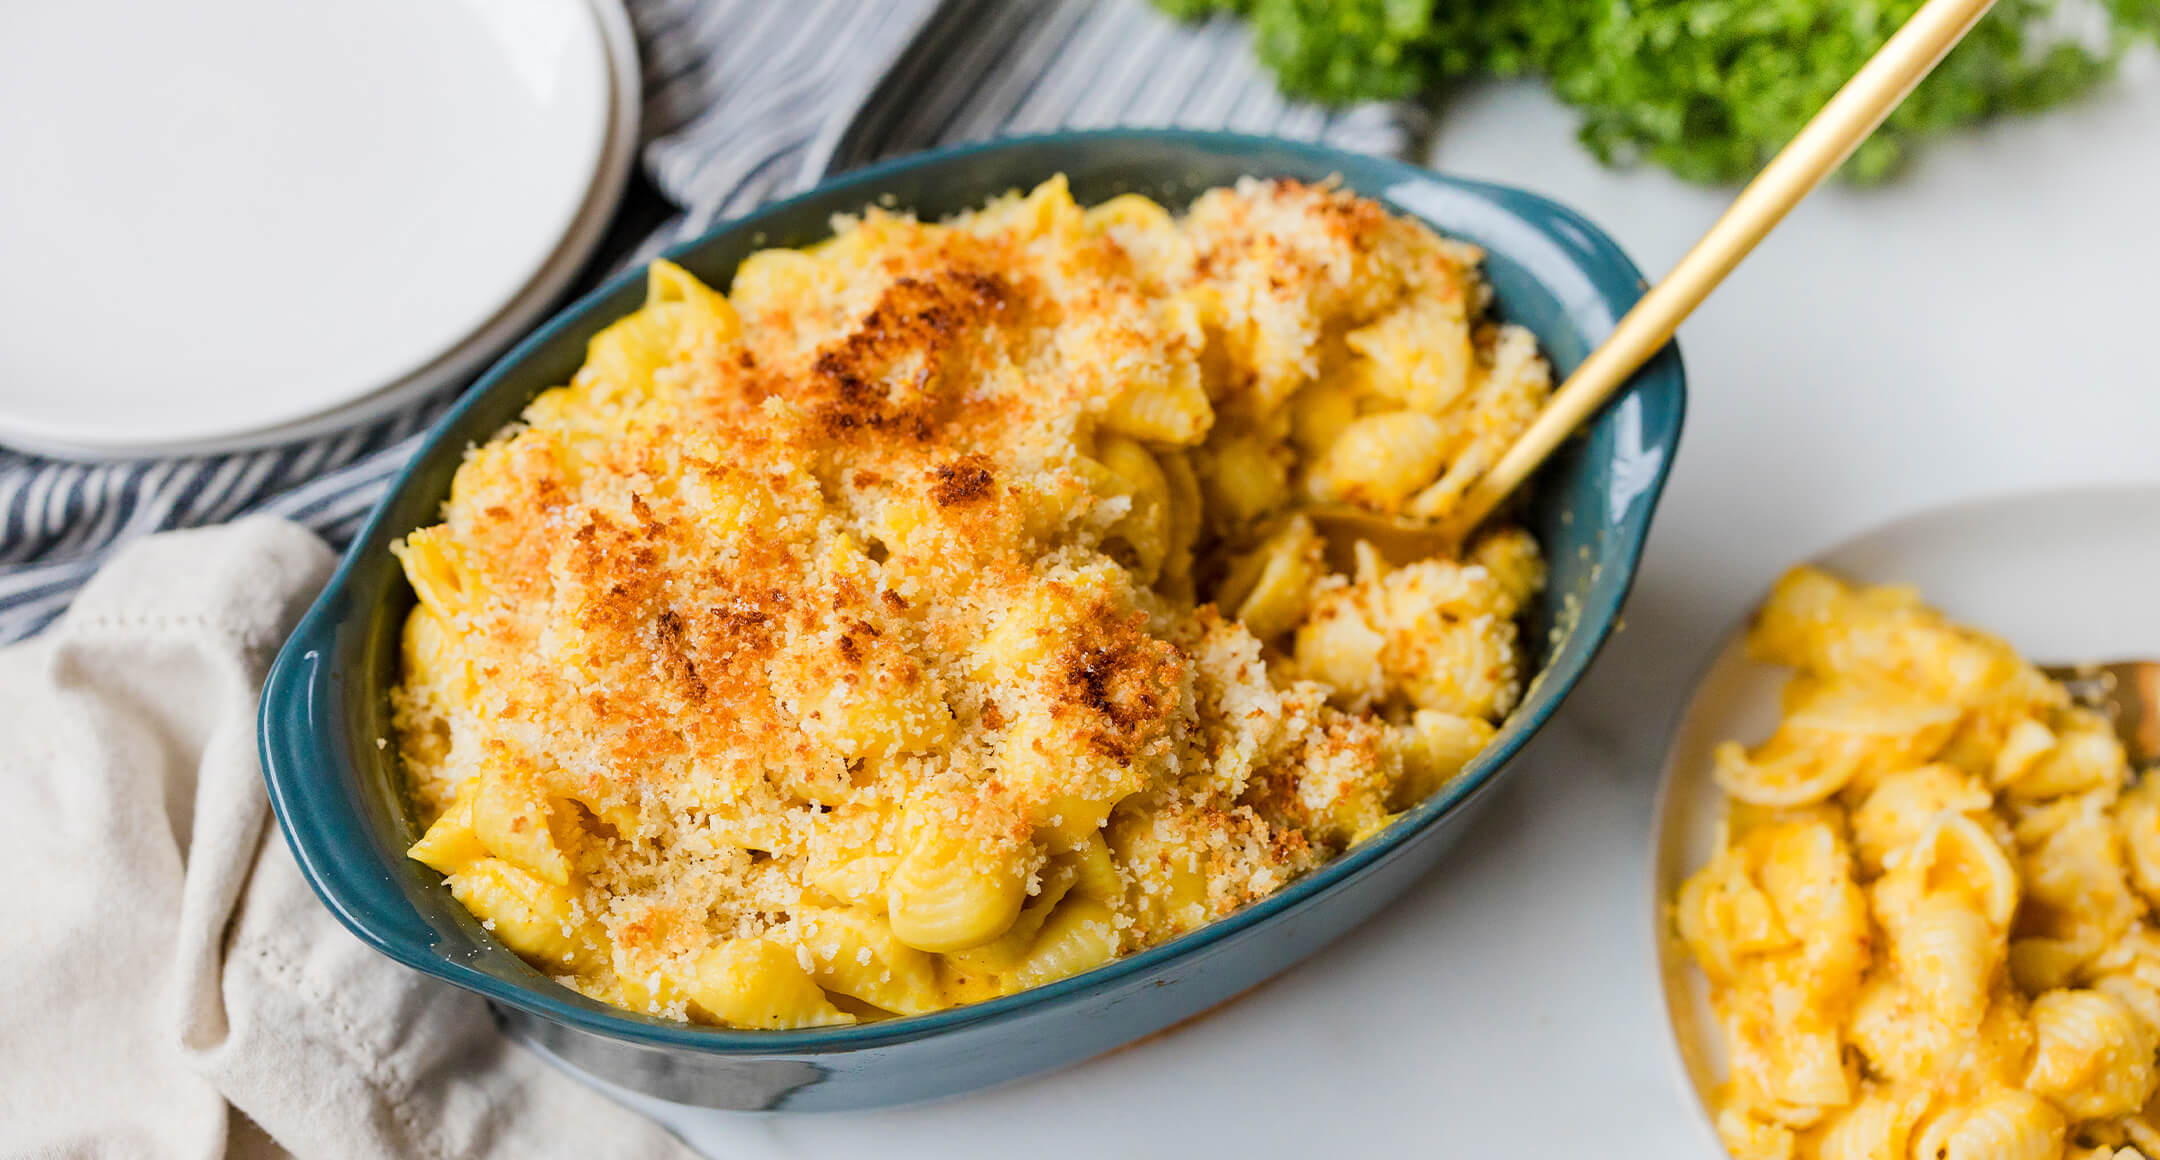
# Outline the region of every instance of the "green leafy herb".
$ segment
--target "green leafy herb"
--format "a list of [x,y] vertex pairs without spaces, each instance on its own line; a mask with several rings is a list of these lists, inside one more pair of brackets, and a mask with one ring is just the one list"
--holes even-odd
[[1279,74],[1285,89],[1336,104],[1365,97],[1392,98],[1412,95],[1425,86],[1429,73],[1427,45],[1432,32],[1433,4],[1428,0],[1261,0],[1253,6],[1252,16],[1259,55]]
[[[1331,103],[1432,94],[1449,81],[1478,76],[1536,75],[1582,114],[1581,140],[1606,163],[1655,162],[1692,181],[1727,182],[1746,178],[1768,160],[1920,5],[1921,0],[1155,0],[1163,9],[1188,20],[1226,11],[1251,19],[1258,53],[1289,93]],[[1851,180],[1873,183],[1894,173],[1920,140],[2006,113],[2037,111],[2075,100],[2109,77],[2124,46],[2160,31],[2160,0],[2106,0],[2089,14],[2098,36],[2091,42],[2055,35],[2056,0],[2003,0],[1846,164]]]

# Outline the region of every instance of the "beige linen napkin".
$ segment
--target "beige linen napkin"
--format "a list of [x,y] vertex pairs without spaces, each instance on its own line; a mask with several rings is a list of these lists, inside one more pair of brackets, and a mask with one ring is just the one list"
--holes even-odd
[[257,518],[221,528],[156,535],[125,548],[91,582],[62,621],[42,637],[0,651],[0,1059],[0,1156],[651,1157],[689,1154],[658,1126],[567,1078],[500,1036],[480,999],[407,970],[362,945],[332,918],[301,878],[271,814],[256,759],[254,717],[260,681],[287,629],[329,573],[331,552],[297,525]]

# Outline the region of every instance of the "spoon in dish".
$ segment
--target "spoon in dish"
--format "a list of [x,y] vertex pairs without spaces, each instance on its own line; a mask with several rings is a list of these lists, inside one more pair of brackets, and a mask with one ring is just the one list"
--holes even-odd
[[2114,727],[2132,770],[2142,774],[2160,766],[2160,661],[2126,661],[2122,662],[2043,666],[2044,675],[2064,685],[2075,703],[2100,713]]
[[1677,327],[1794,207],[1844,161],[1992,6],[1993,0],[1928,0],[1762,170],[1680,262],[1643,297],[1554,393],[1538,417],[1492,467],[1468,487],[1453,508],[1433,523],[1341,506],[1316,507],[1305,512],[1320,530],[1344,537],[1385,535],[1411,558],[1449,554],[1577,428],[1669,341]]

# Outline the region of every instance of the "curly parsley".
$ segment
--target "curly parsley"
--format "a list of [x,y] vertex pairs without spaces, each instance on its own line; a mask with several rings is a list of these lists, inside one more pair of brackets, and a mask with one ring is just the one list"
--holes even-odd
[[[1162,9],[1187,20],[1225,11],[1250,18],[1258,52],[1287,92],[1330,103],[1434,94],[1449,81],[1476,76],[1536,75],[1582,113],[1581,140],[1606,163],[1655,162],[1692,181],[1728,183],[1754,174],[1920,5],[1919,0],[1368,0],[1155,0]],[[2104,0],[2087,14],[2087,38],[2068,38],[2051,31],[2058,14],[2056,0],[2003,0],[1846,165],[1845,176],[1863,184],[1891,176],[1922,139],[2002,114],[2045,109],[2074,100],[2110,76],[2125,45],[2160,32],[2160,0]]]

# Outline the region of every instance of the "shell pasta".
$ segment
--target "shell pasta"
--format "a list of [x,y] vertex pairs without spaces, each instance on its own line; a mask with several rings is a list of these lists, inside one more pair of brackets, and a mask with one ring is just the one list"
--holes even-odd
[[1675,930],[1705,974],[1729,1058],[1729,1077],[1718,1093],[1717,1127],[1737,1159],[1968,1158],[2119,1160],[2160,1156],[2160,936],[2151,932],[2160,892],[2147,860],[2160,850],[2160,782],[2130,782],[2124,753],[2110,728],[1998,639],[1949,622],[1904,588],[1857,588],[1818,570],[1800,567],[1782,579],[1761,611],[1748,642],[1758,659],[1793,668],[1777,729],[1753,747],[1728,741],[1713,758],[1729,807],[1717,854],[1680,887],[1671,909]]
[[1180,216],[1134,195],[1083,209],[1057,180],[942,223],[872,209],[814,247],[751,255],[723,294],[664,261],[652,266],[646,305],[593,337],[583,368],[464,460],[439,522],[396,546],[418,600],[405,626],[393,724],[422,829],[411,850],[500,941],[565,985],[640,1013],[749,1029],[818,1027],[935,1010],[1046,984],[1186,932],[1275,891],[1445,785],[1495,733],[1527,677],[1517,619],[1544,579],[1531,537],[1502,524],[1455,559],[1396,560],[1360,544],[1352,573],[1335,572],[1306,506],[1349,503],[1396,515],[1441,514],[1460,474],[1493,457],[1537,412],[1550,378],[1527,332],[1488,321],[1478,251],[1328,186],[1256,181],[1206,193]]

